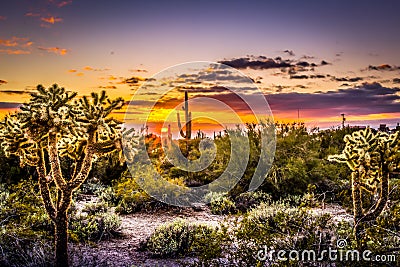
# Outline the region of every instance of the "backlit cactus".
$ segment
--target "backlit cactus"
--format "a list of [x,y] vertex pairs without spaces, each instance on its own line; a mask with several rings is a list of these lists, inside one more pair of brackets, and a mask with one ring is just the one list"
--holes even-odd
[[[399,168],[399,150],[400,136],[399,131],[393,134],[389,134],[385,132],[375,132],[369,128],[365,128],[367,129],[358,131],[344,137],[346,144],[342,154],[329,156],[328,160],[337,162],[346,163],[352,171],[351,181],[353,204],[353,213],[354,217],[356,233],[358,237],[362,228],[360,225],[364,222],[373,221],[379,216],[385,207],[388,200],[389,190],[389,183],[390,173]],[[373,205],[367,209],[363,208],[362,190],[379,196]]]
[[[94,158],[116,150],[121,149],[121,139],[120,126],[121,122],[109,117],[111,112],[122,107],[124,103],[123,99],[109,100],[104,91],[99,94],[93,92],[90,98],[84,97],[72,103],[77,94],[54,85],[47,89],[39,85],[36,92],[31,94],[31,98],[29,102],[22,105],[19,112],[7,116],[1,124],[0,133],[0,142],[6,154],[19,156],[21,165],[30,165],[36,167],[40,191],[45,208],[55,227],[55,242],[56,266],[68,266],[68,254],[67,245],[68,239],[67,230],[68,224],[67,215],[72,199],[72,194],[86,179],[91,169]],[[75,161],[71,168],[73,172],[71,179],[65,179],[61,169],[60,158],[66,156],[71,158]],[[50,195],[50,186],[53,182],[57,188],[56,196]],[[50,170],[47,170],[46,165],[50,165]]]
[[180,134],[184,139],[189,140],[191,139],[192,122],[191,119],[191,112],[189,112],[188,96],[188,92],[186,90],[185,93],[185,100],[184,107],[181,108],[185,111],[185,129],[186,131],[184,132],[181,122],[179,112],[177,112],[177,117],[178,125],[180,132]]

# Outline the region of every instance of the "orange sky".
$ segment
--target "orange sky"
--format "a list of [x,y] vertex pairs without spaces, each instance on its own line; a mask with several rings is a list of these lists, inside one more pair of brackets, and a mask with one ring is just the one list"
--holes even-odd
[[[175,65],[193,61],[220,62],[231,66],[251,79],[268,101],[275,119],[281,121],[297,121],[298,116],[310,126],[330,127],[341,125],[341,113],[345,114],[349,125],[370,125],[375,128],[382,122],[392,127],[397,124],[400,113],[400,54],[397,49],[400,45],[398,3],[393,1],[390,5],[369,2],[361,4],[345,1],[305,3],[297,1],[290,1],[290,9],[285,1],[229,2],[190,1],[184,2],[124,1],[117,3],[100,0],[94,5],[89,1],[39,0],[35,1],[17,0],[0,2],[0,117],[15,110],[18,104],[28,100],[30,92],[39,84],[46,86],[56,83],[81,95],[95,91],[106,90],[111,97],[121,96],[127,101],[133,101],[127,123],[142,125],[147,122],[145,117],[149,103],[157,103],[148,122],[152,124],[167,119],[176,126],[176,105],[183,103],[183,91],[188,89],[191,99],[206,97],[220,101],[233,108],[243,121],[253,120],[243,106],[230,94],[220,89],[206,70],[200,81],[177,76],[172,84],[164,84],[177,91],[162,97],[154,88],[147,88],[148,94],[134,95],[140,86],[147,83],[165,69]],[[192,104],[193,115],[214,118],[216,122],[233,123],[228,112],[219,111],[218,107]],[[197,118],[193,130],[199,128],[213,130],[213,124]],[[122,120],[126,115],[124,111],[113,114]],[[243,94],[252,96],[251,90],[243,89]]]

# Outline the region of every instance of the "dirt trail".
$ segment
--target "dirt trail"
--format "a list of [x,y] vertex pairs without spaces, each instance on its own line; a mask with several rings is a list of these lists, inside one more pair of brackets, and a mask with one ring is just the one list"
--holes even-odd
[[187,208],[187,209],[164,211],[158,211],[153,213],[145,212],[140,212],[133,214],[121,216],[122,222],[121,228],[122,236],[114,239],[102,241],[92,246],[79,244],[71,245],[71,256],[73,253],[73,266],[178,266],[178,260],[170,259],[159,259],[153,258],[146,252],[138,251],[140,242],[149,237],[154,230],[163,223],[170,222],[178,218],[186,219],[189,221],[216,225],[223,220],[223,216],[212,215],[206,207],[201,211],[197,211]]
[[[159,226],[164,223],[170,222],[178,218],[185,219],[192,222],[205,223],[215,225],[224,220],[224,216],[216,215],[212,215],[209,208],[205,207],[200,211],[195,211],[190,208],[182,209],[164,210],[153,212],[140,212],[128,215],[121,215],[122,222],[121,227],[121,237],[103,241],[97,243],[92,245],[77,244],[71,245],[70,250],[73,257],[73,266],[105,266],[109,267],[114,266],[177,266],[182,259],[164,259],[152,258],[148,252],[138,250],[141,242],[151,235],[154,230]],[[353,217],[345,211],[341,206],[334,204],[327,204],[325,209],[317,208],[313,208],[311,211],[317,214],[328,213],[332,214],[333,220],[337,222],[342,220],[351,221]]]
[[353,220],[353,216],[346,211],[343,207],[337,204],[326,204],[325,207],[325,209],[319,208],[313,208],[311,211],[314,213],[318,214],[329,213],[332,215],[332,219],[334,222],[345,221],[352,222]]

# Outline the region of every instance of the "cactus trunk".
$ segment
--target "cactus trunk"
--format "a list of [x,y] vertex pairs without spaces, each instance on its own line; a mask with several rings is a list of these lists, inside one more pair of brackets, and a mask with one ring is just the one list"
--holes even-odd
[[184,128],[185,126],[185,131],[184,131],[181,123],[180,116],[179,112],[177,112],[177,116],[179,131],[180,129],[180,134],[184,139],[189,140],[191,139],[192,123],[191,121],[192,117],[191,112],[189,112],[188,93],[189,92],[185,91],[185,101],[183,109],[185,112],[185,121]]

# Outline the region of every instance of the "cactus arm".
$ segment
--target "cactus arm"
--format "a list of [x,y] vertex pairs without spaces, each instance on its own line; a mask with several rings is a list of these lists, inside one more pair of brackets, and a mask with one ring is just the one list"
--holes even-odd
[[57,146],[57,133],[55,132],[51,132],[48,137],[48,150],[52,175],[57,186],[59,188],[64,191],[66,188],[67,183],[63,177],[60,164],[59,156],[59,152]]
[[38,175],[38,179],[39,187],[43,203],[48,214],[52,221],[55,221],[56,213],[56,211],[53,202],[51,198],[49,186],[50,181],[46,179],[46,169],[43,150],[39,150],[39,161],[36,167],[36,168]]

